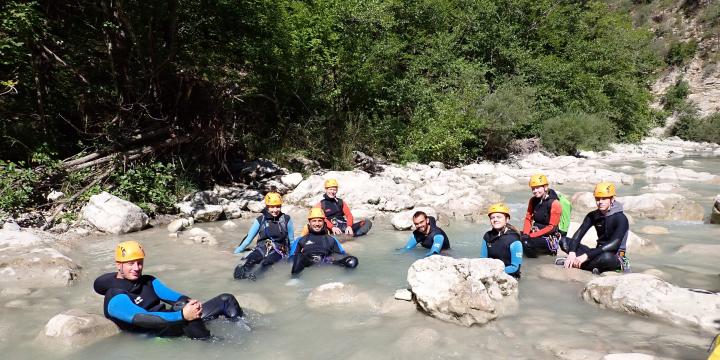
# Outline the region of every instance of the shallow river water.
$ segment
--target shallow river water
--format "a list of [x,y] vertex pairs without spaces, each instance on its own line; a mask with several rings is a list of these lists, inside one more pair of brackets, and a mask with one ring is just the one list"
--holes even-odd
[[[394,250],[403,246],[410,232],[393,231],[388,220],[379,219],[369,235],[344,244],[347,250],[360,259],[360,266],[352,271],[330,266],[307,268],[298,281],[290,281],[290,263],[276,264],[255,282],[232,280],[232,270],[241,257],[231,253],[249,226],[249,220],[235,220],[240,226],[236,232],[222,231],[222,222],[198,225],[212,232],[221,243],[215,247],[183,243],[182,239],[170,239],[164,227],[133,234],[86,239],[64,250],[83,267],[81,280],[72,287],[31,290],[28,295],[0,297],[0,359],[137,359],[141,358],[206,359],[403,359],[407,358],[442,359],[486,358],[491,359],[554,359],[561,350],[582,349],[605,353],[638,352],[679,359],[704,359],[713,334],[648,318],[605,310],[583,301],[580,296],[584,284],[541,279],[532,273],[537,265],[553,262],[550,257],[526,260],[520,285],[520,309],[517,314],[501,318],[485,326],[467,328],[443,322],[416,312],[382,314],[381,307],[352,306],[311,309],[304,302],[312,289],[324,283],[336,281],[352,284],[373,296],[378,303],[390,302],[395,289],[405,288],[407,268],[426,251],[419,248],[410,253],[401,254]],[[193,341],[185,339],[153,339],[135,335],[121,334],[72,353],[60,353],[42,348],[33,340],[50,317],[69,308],[78,308],[102,314],[102,298],[92,291],[92,282],[97,275],[114,270],[112,260],[114,244],[127,239],[138,239],[145,245],[147,254],[144,273],[154,275],[179,292],[204,300],[223,292],[236,293],[242,306],[245,293],[262,294],[274,312],[263,315],[248,310],[246,317],[251,330],[218,320],[209,326],[223,340],[212,342]],[[659,249],[630,253],[633,271],[637,272],[652,268],[665,272],[676,286],[720,290],[720,254],[690,255],[676,253],[679,247],[688,243],[716,244],[720,236],[720,226],[695,222],[635,220],[631,230],[652,224],[669,228],[669,235],[640,235],[653,239]],[[489,228],[488,224],[453,222],[444,227],[452,242],[451,257],[478,257],[481,235]],[[712,198],[720,191],[716,185],[686,182],[679,184],[694,193],[690,198],[700,203],[709,214]],[[513,224],[518,225],[530,194],[526,187],[503,193],[512,210]],[[638,169],[634,185],[619,187],[619,196],[639,194],[647,182],[641,174],[642,162],[625,163]],[[720,158],[695,158],[702,164],[693,170],[720,174]],[[553,187],[566,193],[592,189],[558,185]],[[681,159],[667,162],[681,167]],[[292,214],[300,224],[300,214]]]

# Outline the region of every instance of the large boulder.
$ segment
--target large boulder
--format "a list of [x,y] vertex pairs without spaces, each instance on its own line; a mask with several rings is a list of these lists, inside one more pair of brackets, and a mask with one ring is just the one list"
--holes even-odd
[[438,216],[434,208],[426,207],[418,207],[411,210],[403,211],[396,214],[391,218],[391,223],[396,230],[410,230],[413,226],[412,217],[416,211],[423,211],[429,216],[435,217],[437,220]]
[[716,180],[717,176],[706,172],[697,172],[693,170],[666,165],[656,166],[646,169],[645,176],[649,179],[656,179],[676,181],[701,181],[703,182]]
[[408,272],[407,279],[416,302],[423,311],[432,316],[445,321],[467,326],[471,326],[475,324],[484,324],[500,316],[515,312],[518,306],[518,284],[516,280],[504,272],[505,267],[502,261],[494,259],[456,259],[444,256],[436,255],[413,262]]
[[119,328],[111,321],[100,315],[87,313],[81,310],[75,309],[71,309],[55,316],[49,320],[37,338],[38,341],[47,346],[64,350],[76,349],[104,339],[119,333]]
[[307,306],[313,308],[325,308],[329,306],[341,306],[352,305],[377,306],[375,301],[369,294],[360,291],[353,285],[340,282],[333,282],[321,285],[310,292],[306,301]]
[[[677,193],[644,193],[644,194],[633,196],[623,196],[617,197],[617,201],[623,205],[623,209],[625,213],[632,216],[656,220],[681,220],[698,221],[703,219],[704,215],[704,210],[701,205]],[[573,212],[585,213],[596,208],[594,198],[592,192],[579,192],[572,195],[572,200],[574,207]]]
[[196,208],[193,215],[194,219],[199,222],[212,222],[217,221],[223,214],[225,208],[221,205],[203,205]]
[[720,224],[720,195],[717,195],[714,200],[714,202],[712,210],[711,209],[710,223],[715,224]]
[[72,285],[77,281],[81,267],[54,248],[39,245],[31,247],[24,246],[22,247],[16,246],[0,248],[0,284],[4,287],[10,284],[21,284],[26,287],[41,287],[68,286]]
[[187,233],[188,238],[194,242],[198,244],[217,245],[218,243],[217,239],[212,235],[206,231],[202,229],[198,228],[191,228]]
[[128,201],[119,198],[106,192],[92,196],[82,211],[83,218],[100,230],[104,232],[115,234],[122,234],[137,231],[147,226],[149,219],[140,207]]
[[675,286],[651,275],[637,273],[619,276],[597,277],[586,284],[581,295],[586,301],[600,305],[601,307],[623,312],[648,316],[678,324],[695,326],[712,333],[717,331],[714,322],[720,313],[720,294],[700,292]]

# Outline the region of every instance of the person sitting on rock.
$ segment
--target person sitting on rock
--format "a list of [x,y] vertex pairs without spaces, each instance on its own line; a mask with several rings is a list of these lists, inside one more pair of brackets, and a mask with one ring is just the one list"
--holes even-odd
[[[372,226],[371,220],[362,220],[358,222],[354,222],[353,216],[346,202],[336,196],[338,189],[338,183],[336,179],[327,179],[324,183],[325,193],[322,200],[315,206],[324,210],[326,226],[330,233],[334,235],[339,235],[344,234],[357,237],[367,234]],[[307,233],[303,231],[303,236]]]
[[122,329],[127,331],[149,333],[158,336],[178,336],[185,335],[194,339],[208,339],[211,335],[203,322],[223,316],[231,321],[239,321],[243,314],[242,310],[234,296],[230,294],[222,294],[204,303],[181,294],[169,288],[158,279],[152,276],[142,274],[144,264],[145,252],[141,244],[131,240],[118,244],[115,253],[115,263],[117,271],[99,276],[94,283],[94,290],[99,294],[104,296],[104,315]]
[[415,229],[408,240],[404,248],[406,251],[415,248],[419,244],[425,248],[429,249],[425,256],[429,256],[435,254],[440,254],[442,250],[446,250],[450,248],[449,238],[441,228],[437,226],[435,218],[427,215],[424,211],[417,211],[414,214],[412,219]]
[[519,279],[523,256],[523,248],[520,237],[520,233],[515,227],[508,223],[510,219],[510,211],[508,207],[500,202],[489,206],[488,215],[492,229],[484,234],[481,244],[480,258],[489,258],[502,260],[505,265],[505,272],[510,275]]
[[[597,208],[586,215],[580,227],[568,241],[568,257],[556,259],[556,264],[562,265],[566,268],[578,268],[598,274],[607,271],[622,270],[629,271],[627,260],[625,255],[627,238],[629,233],[629,224],[628,219],[623,212],[622,204],[615,200],[616,190],[615,185],[609,182],[602,182],[596,185],[594,192]],[[596,247],[592,249],[580,242],[591,226],[595,228],[598,236]]]
[[244,264],[235,266],[234,275],[234,279],[243,279],[248,278],[253,280],[257,277],[252,271],[256,264],[261,264],[263,269],[289,256],[289,244],[294,241],[294,226],[292,220],[289,215],[282,213],[281,209],[282,203],[282,197],[279,193],[271,192],[265,196],[265,202],[266,208],[262,211],[262,215],[255,220],[242,243],[234,249],[234,253],[242,253],[250,244],[253,238],[257,237],[257,244],[253,251],[247,256]]
[[554,190],[549,188],[548,180],[546,176],[542,174],[536,174],[531,176],[529,183],[533,196],[529,201],[526,213],[522,234],[522,243],[526,256],[535,258],[539,255],[556,255],[561,239],[566,234],[562,234],[559,229],[559,225],[562,213],[562,208],[557,194]]
[[[349,256],[336,238],[328,234],[324,215],[324,211],[320,208],[312,208],[309,213],[308,218],[308,225],[309,233],[295,240],[291,247],[291,253],[293,257],[293,263],[291,274],[296,275],[300,273],[304,268],[321,263],[329,263],[342,266],[349,268],[355,268],[358,264],[358,259],[353,256]],[[334,254],[347,255],[338,259],[334,259]]]

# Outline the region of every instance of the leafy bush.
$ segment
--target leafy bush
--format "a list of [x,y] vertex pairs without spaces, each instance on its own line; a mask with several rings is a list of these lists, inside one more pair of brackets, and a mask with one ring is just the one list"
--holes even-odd
[[32,195],[36,186],[39,182],[39,178],[31,168],[26,167],[24,162],[17,163],[0,160],[0,209],[10,212],[20,211],[30,204]]
[[697,42],[693,40],[686,42],[677,41],[671,44],[669,48],[665,59],[667,64],[670,65],[680,66],[686,63],[686,61],[693,57],[697,49]]
[[671,129],[671,134],[686,140],[694,141],[711,142],[720,144],[720,113],[715,113],[703,118],[699,117],[697,110],[693,105],[688,109],[678,114],[678,119]]
[[673,85],[668,88],[663,98],[663,108],[666,110],[674,110],[685,101],[690,92],[689,89],[689,85],[687,81],[680,79]]
[[604,150],[615,138],[616,129],[613,124],[605,117],[599,114],[588,114],[578,111],[571,111],[545,121],[542,133],[542,144],[548,150],[558,154],[563,154],[574,155],[580,150]]
[[116,173],[111,176],[111,180],[115,183],[115,187],[110,191],[115,195],[138,205],[147,213],[151,215],[159,213],[173,213],[175,204],[179,198],[178,193],[180,189],[175,165],[171,163],[165,164],[158,162],[139,164],[123,172]]

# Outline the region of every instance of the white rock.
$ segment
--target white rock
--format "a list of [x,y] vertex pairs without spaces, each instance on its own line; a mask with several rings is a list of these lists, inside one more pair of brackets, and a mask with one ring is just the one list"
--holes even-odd
[[64,197],[65,195],[63,192],[59,191],[52,190],[46,197],[48,201],[54,202]]
[[86,313],[78,309],[71,309],[55,316],[48,321],[43,330],[36,339],[47,346],[55,348],[59,347],[63,350],[76,349],[80,347],[85,346],[112,336],[119,333],[119,328],[111,321],[100,315]]
[[265,205],[264,202],[260,201],[249,201],[247,205],[248,210],[255,213],[260,213],[265,209]]
[[101,231],[114,234],[122,234],[140,230],[148,224],[149,220],[148,216],[137,205],[119,198],[106,192],[102,192],[101,194],[93,195],[82,211],[82,217]]
[[223,204],[222,205],[222,210],[225,215],[226,219],[234,219],[242,217],[243,209],[247,207],[248,201],[246,200],[232,200],[234,201],[229,201]]
[[682,254],[687,254],[699,256],[716,256],[720,254],[720,244],[704,244],[692,243],[681,246],[677,253]]
[[435,255],[415,261],[408,271],[407,279],[416,302],[425,312],[434,317],[446,321],[467,326],[475,324],[484,324],[500,316],[515,312],[518,306],[518,284],[516,280],[504,272],[504,265],[501,260],[491,259],[455,259],[444,256]]
[[167,228],[168,232],[173,233],[184,230],[186,228],[192,225],[189,219],[185,218],[180,218],[174,220],[167,225]]
[[45,247],[11,247],[0,249],[0,283],[3,287],[7,284],[20,284],[27,287],[40,287],[69,286],[74,284],[78,279],[80,267],[69,258],[53,248]]
[[2,230],[9,231],[14,231],[18,232],[22,230],[20,226],[16,223],[13,221],[8,221],[3,224]]
[[429,216],[435,217],[437,220],[437,213],[434,208],[426,207],[417,207],[412,210],[404,211],[398,213],[394,215],[391,220],[391,223],[396,230],[407,230],[413,227],[412,217],[416,211],[423,211]]
[[685,166],[697,167],[701,165],[702,164],[698,161],[690,159],[686,160],[683,160],[682,164]]
[[618,197],[617,200],[623,205],[624,211],[634,216],[657,220],[682,220],[699,221],[703,219],[704,215],[704,210],[702,206],[680,194],[672,193],[646,193],[642,195]]
[[203,205],[197,208],[196,207],[193,217],[196,221],[203,222],[212,222],[216,221],[220,218],[223,213],[224,209],[222,205]]
[[363,305],[371,307],[377,306],[376,302],[366,293],[360,292],[354,285],[346,284],[339,282],[333,282],[321,285],[311,291],[306,300],[307,306],[311,308],[324,308],[330,306],[357,305]]
[[194,242],[200,244],[217,245],[218,243],[217,239],[205,230],[198,228],[191,228],[187,233],[188,238]]
[[[644,251],[655,250],[656,246],[652,240],[640,237],[631,230],[629,233],[626,243],[627,249],[629,252],[636,251]],[[591,248],[596,247],[597,237],[597,233],[592,226],[586,233],[581,242],[583,244]],[[568,236],[573,236],[580,226],[580,223],[575,222],[571,222],[568,231]]]
[[497,186],[503,186],[519,184],[515,177],[505,174],[501,174],[492,181],[492,185]]
[[693,170],[666,165],[664,166],[646,168],[645,175],[648,179],[660,179],[676,181],[710,181],[716,179],[718,176],[705,172],[697,172]]
[[397,300],[411,301],[412,299],[412,292],[406,289],[399,289],[395,291],[394,298]]
[[472,164],[462,167],[461,169],[463,172],[474,177],[485,176],[490,175],[495,173],[496,169],[495,164],[488,162],[484,162],[480,163]]
[[714,200],[713,208],[711,210],[710,223],[715,224],[720,224],[720,195],[717,195]]
[[303,178],[302,174],[295,172],[297,173],[292,173],[281,177],[281,182],[288,187],[288,188],[293,189],[299,185],[302,182]]
[[533,272],[537,272],[540,278],[559,281],[588,283],[594,276],[591,272],[575,268],[565,269],[564,267],[552,264],[541,264],[540,266],[535,268]]
[[238,229],[239,225],[234,222],[235,221],[227,220],[229,221],[225,221],[221,227],[224,230],[229,231],[233,231],[237,229]]
[[714,322],[720,312],[720,297],[716,294],[709,294],[697,292],[675,286],[653,276],[645,274],[627,274],[621,276],[597,277],[589,282],[583,290],[582,295],[585,300],[613,310],[652,317],[678,324],[694,326],[714,334],[716,330]]
[[387,199],[385,203],[379,207],[380,210],[393,212],[397,212],[413,208],[416,202],[410,197],[405,195],[401,195],[399,196],[393,196]]
[[640,233],[652,235],[662,235],[669,234],[669,230],[667,228],[660,226],[651,225],[647,225],[642,227],[639,231]]

